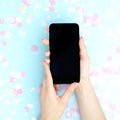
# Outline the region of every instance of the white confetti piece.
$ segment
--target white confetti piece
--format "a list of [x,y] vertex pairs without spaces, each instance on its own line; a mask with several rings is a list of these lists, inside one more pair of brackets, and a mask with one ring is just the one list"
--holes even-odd
[[18,22],[22,22],[22,18],[21,17],[17,17],[16,20]]
[[8,66],[8,62],[6,60],[4,63],[3,61],[3,66],[6,67]]
[[10,32],[6,32],[5,37],[6,39],[10,39],[12,36],[12,34]]
[[57,14],[57,18],[61,18],[61,15],[59,14]]
[[35,105],[31,104],[26,105],[30,108],[34,108],[34,106]]
[[11,50],[13,49],[9,48],[7,49],[8,53],[11,53],[13,51]]
[[113,120],[120,120],[120,113],[115,113],[114,117],[113,115]]
[[10,117],[6,117],[8,118],[4,118],[4,120],[12,120],[12,118]]
[[18,84],[13,88],[17,89],[21,89],[22,88],[22,84]]
[[75,8],[71,7],[69,9],[68,7],[68,12],[75,12]]
[[108,10],[110,11],[106,11],[108,12],[106,13],[108,17],[113,17],[114,15],[114,14],[113,10]]
[[16,110],[10,110],[10,112],[8,112],[12,115],[15,115],[16,114]]
[[43,9],[45,10],[43,11],[48,12],[49,10],[49,8],[47,7]]
[[0,79],[0,88],[3,87],[4,83],[4,80]]
[[69,0],[71,5],[72,4],[79,2],[77,1],[79,0]]
[[32,92],[36,89],[35,88],[36,87],[31,88],[30,92]]
[[35,118],[33,116],[31,120],[38,120]]
[[7,105],[10,105],[11,101],[10,100],[6,100],[3,102]]
[[36,9],[40,9],[41,7],[41,3],[35,3],[34,6]]
[[10,75],[12,77],[19,78],[20,76],[19,72],[18,72],[15,70],[11,70]]
[[29,24],[33,23],[32,22],[32,20],[33,19],[30,18],[26,19],[26,23]]
[[89,4],[92,6],[94,6],[95,5],[95,1],[93,1]]

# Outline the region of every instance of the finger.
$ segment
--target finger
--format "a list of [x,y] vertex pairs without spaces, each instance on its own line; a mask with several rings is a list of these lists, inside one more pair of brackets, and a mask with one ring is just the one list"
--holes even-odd
[[65,104],[66,104],[68,100],[68,98],[69,98],[71,94],[79,84],[80,83],[73,83],[70,85],[69,86],[66,90],[61,97],[61,99],[64,105]]
[[89,69],[90,63],[89,58],[86,47],[84,43],[84,40],[81,36],[80,40],[79,44],[80,42],[79,46],[80,44],[80,66],[81,72],[80,75],[81,73],[80,77],[81,81],[83,79],[88,79]]
[[44,78],[44,84],[42,85],[45,85],[47,87],[53,87],[53,83],[52,78],[48,64],[47,65],[46,61],[42,61],[42,65],[43,63],[45,77]]
[[60,90],[60,85],[58,84],[54,84],[54,86],[57,92],[58,91]]
[[48,65],[50,63],[50,59],[46,59],[45,61]]
[[86,47],[84,41],[83,37],[81,37],[79,42],[80,50],[80,56],[82,60],[89,60],[89,59]]
[[49,50],[45,52],[45,56],[49,56],[50,55],[50,51]]
[[46,45],[49,45],[49,40],[48,40],[44,38],[43,40],[42,38],[42,43]]

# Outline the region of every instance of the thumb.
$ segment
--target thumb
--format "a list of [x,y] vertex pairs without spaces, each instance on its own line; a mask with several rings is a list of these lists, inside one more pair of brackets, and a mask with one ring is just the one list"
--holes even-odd
[[83,37],[81,37],[79,42],[80,50],[80,55],[82,60],[89,60],[89,59],[86,46],[85,45]]
[[80,83],[72,83],[66,90],[61,97],[61,98],[64,104],[65,103],[66,104],[70,96],[75,89],[79,84]]
[[49,87],[54,85],[53,84],[52,78],[48,64],[44,61],[42,61],[42,62],[44,69],[44,75],[45,73],[44,80],[45,86],[49,88]]

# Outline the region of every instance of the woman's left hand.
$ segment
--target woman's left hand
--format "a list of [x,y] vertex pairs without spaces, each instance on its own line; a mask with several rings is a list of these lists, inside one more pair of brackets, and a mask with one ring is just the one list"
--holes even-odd
[[45,74],[43,84],[40,91],[40,101],[41,105],[40,112],[41,110],[40,120],[59,120],[62,115],[67,104],[69,98],[71,94],[75,89],[77,87],[78,83],[74,83],[70,84],[66,90],[63,94],[64,95],[59,96],[57,95],[55,87],[53,84],[53,81],[50,71],[48,64],[50,64],[45,61],[42,62],[42,63],[44,67],[44,70]]

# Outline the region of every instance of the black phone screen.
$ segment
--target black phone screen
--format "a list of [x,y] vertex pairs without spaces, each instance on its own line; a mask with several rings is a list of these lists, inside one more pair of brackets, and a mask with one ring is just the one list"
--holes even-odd
[[79,43],[79,28],[78,24],[74,23],[54,23],[52,24],[51,24],[49,29],[50,51],[50,69],[52,76],[54,85],[55,84],[69,84],[75,82],[79,82],[80,78],[80,66]]

